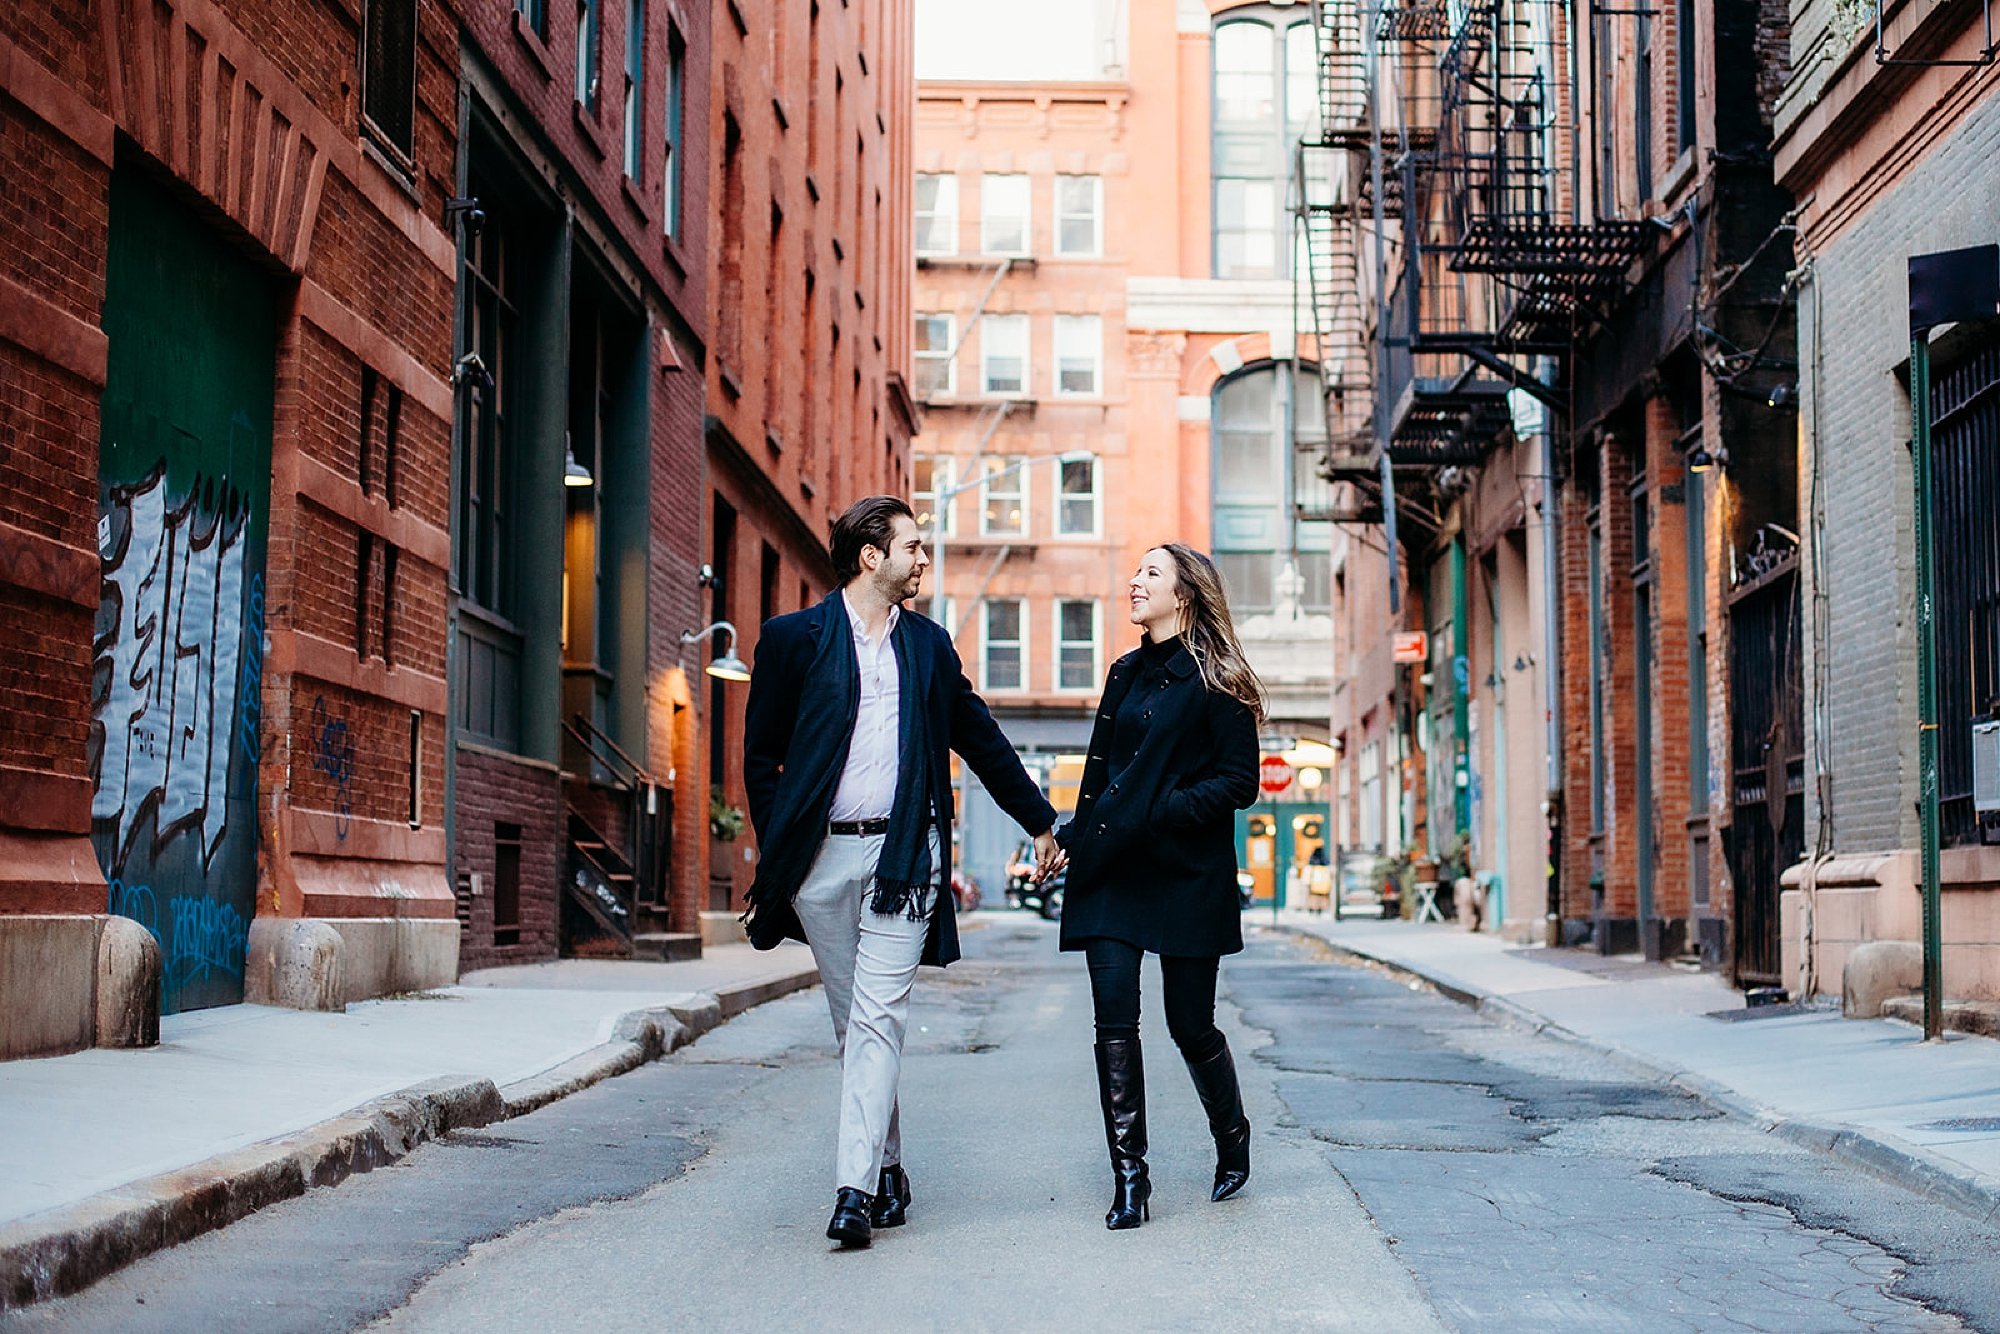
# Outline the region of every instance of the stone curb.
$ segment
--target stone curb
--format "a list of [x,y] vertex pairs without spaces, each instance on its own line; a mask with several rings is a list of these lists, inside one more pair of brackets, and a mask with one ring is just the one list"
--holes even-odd
[[1800,1147],[1825,1152],[1982,1221],[2000,1221],[2000,1189],[1888,1133],[1791,1117],[1751,1100],[1725,1084],[1695,1072],[1670,1068],[1619,1044],[1576,1033],[1521,1004],[1324,937],[1295,925],[1279,924],[1275,928],[1319,944],[1336,956],[1365,961],[1423,982],[1450,999],[1510,1025],[1547,1035],[1608,1057],[1644,1076],[1654,1078]]
[[740,1012],[818,983],[817,967],[809,964],[776,977],[728,986],[620,1016],[611,1039],[535,1076],[498,1088],[491,1080],[439,1078],[392,1093],[294,1134],[220,1155],[182,1169],[134,1182],[31,1218],[0,1226],[0,1312],[76,1292],[138,1259],[228,1225],[261,1209],[396,1161],[420,1145],[456,1130],[475,1128],[526,1114],[681,1048]]

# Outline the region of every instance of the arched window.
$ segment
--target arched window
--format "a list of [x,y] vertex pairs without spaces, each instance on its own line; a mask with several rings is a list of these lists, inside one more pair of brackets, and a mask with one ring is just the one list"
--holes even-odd
[[1211,404],[1213,548],[1237,616],[1270,609],[1275,602],[1280,570],[1291,563],[1306,581],[1301,600],[1307,610],[1325,610],[1330,604],[1330,525],[1297,518],[1300,489],[1321,485],[1312,470],[1299,464],[1293,441],[1324,432],[1323,416],[1316,411],[1318,385],[1311,369],[1295,369],[1288,363],[1262,363],[1221,381],[1214,390]]
[[1280,278],[1287,275],[1289,220],[1286,210],[1286,188],[1295,147],[1317,120],[1317,66],[1312,25],[1298,10],[1257,9],[1233,11],[1214,28],[1212,43],[1213,272],[1217,278]]

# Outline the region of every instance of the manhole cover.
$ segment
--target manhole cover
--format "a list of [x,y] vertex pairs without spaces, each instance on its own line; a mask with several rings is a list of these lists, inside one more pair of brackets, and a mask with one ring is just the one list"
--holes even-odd
[[1706,1013],[1704,1017],[1726,1022],[1738,1022],[1781,1017],[1813,1012],[1814,1007],[1807,1002],[1796,1001],[1783,1003],[1727,1009]]
[[2000,1133],[2000,1116],[1985,1117],[1960,1117],[1944,1119],[1916,1127],[1920,1130],[1940,1132],[1979,1133]]

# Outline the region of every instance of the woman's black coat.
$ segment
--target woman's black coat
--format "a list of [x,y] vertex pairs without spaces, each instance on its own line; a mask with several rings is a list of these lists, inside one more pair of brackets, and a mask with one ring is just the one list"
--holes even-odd
[[[1162,666],[1147,666],[1138,651],[1122,657],[1110,668],[1090,743],[1074,818],[1056,834],[1069,856],[1060,947],[1075,950],[1091,937],[1112,937],[1165,956],[1214,957],[1242,950],[1234,814],[1257,798],[1259,749],[1255,717],[1242,702],[1206,688],[1193,655],[1183,644]],[[1130,693],[1143,692],[1146,732],[1132,760],[1113,784],[1108,773],[1114,721]]]

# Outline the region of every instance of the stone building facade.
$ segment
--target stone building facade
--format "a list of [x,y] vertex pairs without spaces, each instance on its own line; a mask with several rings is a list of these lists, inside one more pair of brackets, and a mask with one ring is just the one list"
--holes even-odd
[[[1868,941],[1902,941],[1913,959],[1920,937],[1915,512],[1912,480],[1908,258],[1999,242],[2000,73],[1982,58],[1977,12],[1889,5],[1881,43],[1896,66],[1875,61],[1876,30],[1832,3],[1803,6],[1791,37],[1791,77],[1776,105],[1776,172],[1798,199],[1799,472],[1806,731],[1804,801],[1813,874],[1788,874],[1783,923],[1785,984],[1835,993],[1849,952]],[[1966,557],[1991,547],[1990,452],[1999,325],[1974,319],[1931,336],[1940,699],[1943,986],[1947,998],[2000,1001],[2000,864],[1991,853],[1993,814],[1980,810],[1973,783],[1975,728],[1994,717],[1994,628],[1982,612],[1996,589],[1991,563]]]

